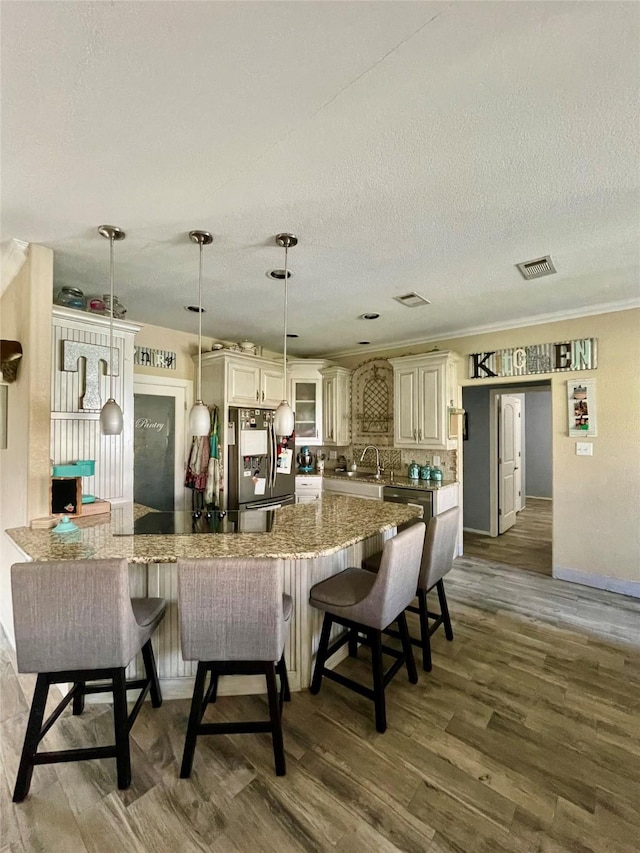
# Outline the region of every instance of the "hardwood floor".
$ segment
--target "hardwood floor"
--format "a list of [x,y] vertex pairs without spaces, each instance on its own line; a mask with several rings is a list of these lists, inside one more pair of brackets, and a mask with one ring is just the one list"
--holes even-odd
[[[270,737],[266,735],[223,736],[199,739],[191,780],[178,779],[189,702],[167,700],[158,711],[145,704],[132,731],[133,786],[125,792],[116,789],[115,762],[109,760],[35,767],[31,795],[21,806],[10,801],[34,678],[16,675],[6,645],[0,654],[0,750],[0,853],[35,851],[74,853],[169,853],[173,851],[299,851],[452,853],[542,851],[546,853],[630,853],[640,848],[640,601],[469,558],[460,558],[446,581],[455,639],[449,644],[440,630],[433,638],[433,671],[411,686],[401,672],[387,688],[388,731],[377,735],[371,702],[326,680],[319,695],[294,694],[283,721],[288,775],[274,775]],[[109,705],[93,705],[78,719],[67,711],[45,739],[51,748],[108,742],[111,718]],[[250,718],[267,707],[263,697],[223,697],[206,712],[213,719]],[[340,667],[354,677],[366,671],[365,663],[348,659]]]
[[522,568],[548,576],[552,575],[552,501],[527,497],[526,506],[518,515],[515,525],[497,538],[470,532],[464,532],[463,546],[465,556],[476,557]]

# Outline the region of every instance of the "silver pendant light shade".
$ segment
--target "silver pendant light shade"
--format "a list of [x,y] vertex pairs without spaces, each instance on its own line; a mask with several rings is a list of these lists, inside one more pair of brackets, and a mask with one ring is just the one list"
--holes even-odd
[[283,398],[274,415],[274,429],[276,434],[282,436],[289,436],[294,432],[295,424],[294,413],[287,399],[287,333],[288,311],[288,249],[298,244],[298,238],[291,233],[280,233],[275,237],[276,244],[285,249],[284,277],[284,323],[283,346]]
[[189,430],[192,436],[209,436],[211,429],[211,417],[209,409],[202,401],[202,284],[203,258],[203,246],[211,244],[213,239],[209,232],[200,230],[194,230],[188,233],[190,240],[199,245],[198,307],[198,351],[197,384],[196,403],[192,406],[189,416]]
[[102,435],[118,435],[122,433],[124,423],[122,410],[114,398],[113,346],[113,315],[114,293],[114,241],[120,241],[126,238],[125,232],[117,226],[103,225],[98,228],[99,234],[110,240],[110,332],[109,355],[110,393],[109,398],[102,408],[100,414],[100,423]]

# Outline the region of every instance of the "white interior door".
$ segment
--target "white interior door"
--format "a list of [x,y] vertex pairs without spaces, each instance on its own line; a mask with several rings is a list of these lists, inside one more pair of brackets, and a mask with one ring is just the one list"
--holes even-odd
[[498,476],[499,484],[499,510],[498,529],[500,535],[515,524],[517,508],[518,486],[518,474],[520,470],[520,460],[519,455],[520,440],[516,435],[520,436],[521,430],[521,401],[519,397],[505,394],[500,396],[499,443]]
[[521,511],[524,505],[524,498],[522,486],[522,478],[523,470],[522,459],[524,439],[524,420],[522,416],[523,395],[518,395],[514,398],[518,404],[516,408],[517,413],[514,434],[514,456],[515,460],[514,471],[514,477],[515,505],[516,513]]
[[[186,422],[187,416],[187,405],[191,397],[191,383],[186,380],[174,380],[151,376],[134,381],[134,493],[136,501],[155,508],[171,509],[166,495],[150,494],[145,498],[145,488],[148,480],[150,489],[159,491],[167,488],[161,484],[160,470],[163,464],[168,465],[173,469],[173,510],[185,510],[186,503],[185,474],[188,455]],[[145,449],[146,455],[155,458],[150,480],[148,461],[143,464],[141,451],[138,459],[135,452],[135,446]],[[159,405],[153,407],[153,397]]]

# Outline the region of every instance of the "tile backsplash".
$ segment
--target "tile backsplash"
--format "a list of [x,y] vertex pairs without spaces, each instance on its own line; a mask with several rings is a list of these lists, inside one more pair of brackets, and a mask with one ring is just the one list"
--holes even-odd
[[[453,450],[428,451],[422,450],[410,450],[388,447],[379,447],[380,455],[380,464],[387,472],[392,469],[397,474],[406,474],[410,463],[415,460],[420,465],[426,464],[435,465],[434,457],[439,457],[439,466],[443,472],[444,480],[457,480],[457,451]],[[324,453],[325,459],[325,469],[329,470],[341,466],[345,462],[339,458],[343,456],[348,468],[354,460],[360,469],[376,470],[376,455],[373,449],[367,450],[364,460],[360,463],[360,458],[366,445],[356,444],[342,447],[318,447],[310,448],[319,460]],[[332,451],[337,451],[337,459],[333,460],[329,458]]]

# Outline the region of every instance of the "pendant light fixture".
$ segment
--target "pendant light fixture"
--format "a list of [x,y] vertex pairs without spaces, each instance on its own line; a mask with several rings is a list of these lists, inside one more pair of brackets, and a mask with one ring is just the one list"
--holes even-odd
[[275,238],[276,244],[285,249],[284,277],[284,324],[283,347],[283,398],[274,415],[274,429],[276,434],[282,436],[289,436],[293,433],[295,425],[294,413],[287,400],[287,332],[288,310],[288,249],[298,244],[298,238],[291,233],[280,233]]
[[107,225],[101,225],[98,230],[99,234],[110,240],[110,322],[109,355],[110,393],[109,398],[102,408],[100,414],[100,420],[101,432],[105,435],[121,435],[123,428],[123,414],[121,409],[114,398],[113,341],[114,279],[114,242],[125,239],[126,233],[117,226]]
[[209,436],[211,429],[211,417],[209,409],[202,401],[202,282],[203,260],[203,246],[211,244],[213,239],[209,232],[201,230],[194,230],[189,232],[189,237],[191,241],[199,245],[198,307],[198,353],[196,401],[191,409],[189,417],[189,430],[192,436]]

